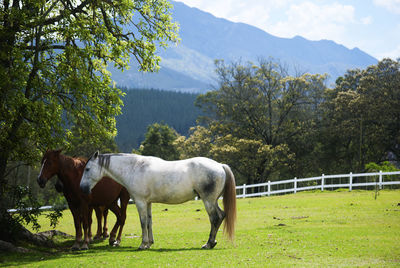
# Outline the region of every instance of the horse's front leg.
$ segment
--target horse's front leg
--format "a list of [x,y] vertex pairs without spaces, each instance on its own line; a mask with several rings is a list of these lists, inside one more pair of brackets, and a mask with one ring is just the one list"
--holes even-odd
[[147,209],[148,205],[146,202],[142,201],[137,201],[136,199],[136,204],[140,219],[142,231],[142,242],[140,246],[139,245],[139,250],[147,249],[150,248],[151,245],[149,240],[148,223],[148,216]]
[[70,206],[70,210],[73,216],[74,221],[74,225],[76,233],[75,237],[75,241],[72,247],[71,246],[71,250],[79,250],[80,248],[80,243],[82,238],[81,219],[80,215],[79,214],[79,210]]
[[88,222],[88,236],[89,242],[92,242],[93,241],[92,236],[92,228],[91,230],[92,222],[92,215],[93,207],[89,207]]
[[[85,250],[89,249],[89,239],[88,235],[89,225],[89,217],[91,217],[91,214],[89,214],[89,207],[85,205],[81,207],[82,222],[84,235],[84,239],[83,243],[81,247],[81,250]],[[91,210],[90,213],[92,212]]]

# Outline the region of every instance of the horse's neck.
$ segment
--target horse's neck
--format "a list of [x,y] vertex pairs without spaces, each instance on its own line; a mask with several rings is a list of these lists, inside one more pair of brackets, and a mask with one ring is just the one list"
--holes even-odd
[[63,155],[60,155],[59,164],[59,170],[57,174],[58,177],[62,182],[65,188],[69,189],[69,191],[71,191],[79,188],[80,178],[80,176],[83,170],[83,165],[82,167],[78,167],[74,165],[74,159]]
[[128,183],[126,174],[128,168],[131,172],[132,170],[132,165],[134,165],[137,158],[135,157],[131,157],[127,158],[123,157],[117,157],[113,159],[110,162],[109,166],[106,168],[103,167],[104,171],[103,175],[108,176],[112,178],[117,182],[122,185],[126,187],[127,183]]

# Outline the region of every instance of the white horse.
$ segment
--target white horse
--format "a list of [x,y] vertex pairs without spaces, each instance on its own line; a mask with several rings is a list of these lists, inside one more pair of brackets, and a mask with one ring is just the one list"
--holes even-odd
[[[151,203],[179,204],[193,199],[197,195],[203,200],[211,225],[211,229],[208,241],[202,248],[210,249],[215,247],[217,243],[215,239],[218,229],[225,218],[224,230],[227,234],[229,239],[233,240],[236,215],[236,193],[234,176],[229,166],[222,164],[210,159],[200,157],[177,161],[167,161],[154,157],[131,154],[100,154],[96,152],[88,161],[83,173],[80,188],[85,193],[89,193],[99,180],[104,176],[109,176],[126,188],[135,201],[140,218],[142,233],[142,242],[139,249],[148,249],[154,242],[152,228]],[[218,198],[223,195],[224,212],[218,207]]]

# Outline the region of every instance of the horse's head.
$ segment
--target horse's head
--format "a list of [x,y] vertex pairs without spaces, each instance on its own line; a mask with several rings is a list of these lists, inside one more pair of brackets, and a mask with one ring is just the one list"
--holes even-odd
[[82,177],[80,184],[80,188],[83,193],[88,194],[90,193],[93,188],[102,177],[102,167],[100,163],[99,162],[99,153],[97,150],[91,157],[87,162],[83,172]]
[[44,155],[41,162],[41,168],[37,181],[40,187],[44,188],[48,180],[58,173],[59,169],[59,157],[62,150],[47,150]]

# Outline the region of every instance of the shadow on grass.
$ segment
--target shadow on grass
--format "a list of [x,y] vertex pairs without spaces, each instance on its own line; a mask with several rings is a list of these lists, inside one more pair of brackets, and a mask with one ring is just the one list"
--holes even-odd
[[[106,245],[97,245],[100,243],[104,242],[104,240],[95,241],[91,243],[91,247],[87,250],[70,250],[75,240],[65,240],[56,242],[56,248],[46,248],[28,247],[32,252],[19,253],[0,252],[0,267],[17,266],[22,266],[34,263],[40,265],[40,262],[59,259],[62,258],[73,259],[76,257],[81,257],[86,255],[91,258],[97,255],[100,256],[112,252],[124,253],[132,252],[130,253],[140,254],[148,252],[158,252],[162,253],[175,252],[198,251],[208,251],[199,247],[181,248],[159,248],[143,250],[139,250],[137,246],[125,246],[113,247],[108,245],[108,240]],[[214,248],[213,251],[221,249]]]

